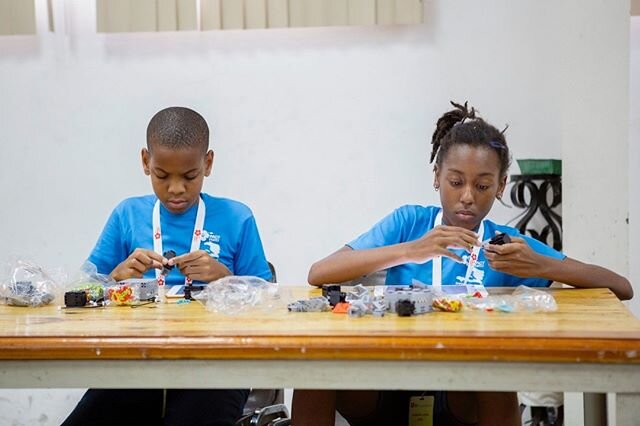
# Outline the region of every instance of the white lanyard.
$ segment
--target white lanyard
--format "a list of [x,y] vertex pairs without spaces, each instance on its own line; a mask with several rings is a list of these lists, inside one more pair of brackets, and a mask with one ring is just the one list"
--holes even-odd
[[[206,210],[203,200],[199,196],[199,200],[192,239],[190,252],[194,252],[200,249],[200,245]],[[154,251],[159,254],[163,255],[162,235],[160,221],[160,202],[158,199],[154,206],[152,218],[153,228],[153,239]],[[165,279],[160,269],[156,269],[155,274],[159,285],[162,286],[165,284]],[[191,284],[192,280],[188,278],[185,278],[185,284]]]
[[[432,286],[436,289],[440,289],[442,285],[442,256],[437,256],[432,259]],[[467,282],[477,261],[481,247],[475,245],[469,258],[469,259],[465,276],[465,283]],[[478,231],[479,241],[483,241],[484,225],[484,219],[480,224]],[[434,223],[434,227],[438,225],[442,224],[442,208],[436,216]]]

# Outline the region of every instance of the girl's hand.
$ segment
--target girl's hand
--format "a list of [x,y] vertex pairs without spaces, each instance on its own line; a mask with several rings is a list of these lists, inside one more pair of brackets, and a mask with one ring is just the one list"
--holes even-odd
[[153,268],[162,269],[163,265],[167,263],[167,259],[151,250],[145,249],[137,248],[133,253],[113,270],[110,275],[114,280],[119,281],[131,278],[142,278],[144,273]]
[[512,242],[502,245],[494,245],[488,244],[485,248],[485,256],[488,261],[491,268],[497,271],[524,278],[531,277],[539,277],[544,257],[532,250],[524,239],[517,237],[511,237]]
[[407,243],[408,251],[408,261],[415,263],[424,263],[437,256],[444,256],[452,259],[463,264],[463,259],[448,249],[464,249],[471,253],[474,246],[480,246],[478,236],[475,232],[460,227],[441,225],[434,228],[417,240]]
[[212,257],[205,250],[199,250],[172,258],[168,262],[169,265],[177,265],[183,275],[184,275],[193,281],[210,282],[225,276],[232,275],[227,267]]

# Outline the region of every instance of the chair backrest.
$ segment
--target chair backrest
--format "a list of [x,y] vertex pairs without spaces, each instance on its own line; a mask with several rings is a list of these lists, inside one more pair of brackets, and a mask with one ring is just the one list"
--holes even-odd
[[276,273],[274,265],[272,263],[268,261],[268,266],[272,275],[272,280],[271,278],[270,282],[275,283],[277,282]]

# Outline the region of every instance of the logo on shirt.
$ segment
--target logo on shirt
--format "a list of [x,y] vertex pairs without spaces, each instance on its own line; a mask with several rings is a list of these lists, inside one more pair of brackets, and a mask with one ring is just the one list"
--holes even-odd
[[[485,273],[484,269],[485,261],[477,260],[474,264],[469,278],[466,284],[482,284]],[[464,275],[460,276],[460,275],[456,277],[457,284],[464,284],[465,279]],[[468,265],[470,260],[470,255],[469,254],[461,256],[466,266]]]
[[221,238],[220,235],[214,234],[203,229],[201,236],[201,247],[204,246],[204,250],[211,256],[216,259],[219,259],[220,255],[220,247],[219,243]]

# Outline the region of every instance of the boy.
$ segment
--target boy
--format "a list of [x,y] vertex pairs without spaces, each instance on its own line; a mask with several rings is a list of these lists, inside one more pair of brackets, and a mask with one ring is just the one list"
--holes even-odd
[[[269,280],[271,275],[252,213],[248,207],[236,201],[210,196],[201,192],[204,178],[210,175],[215,154],[209,148],[209,129],[203,117],[189,108],[169,107],[155,114],[147,127],[147,147],[142,149],[141,156],[144,173],[150,177],[155,195],[130,198],[119,204],[111,215],[89,258],[96,265],[98,272],[108,274],[118,281],[130,278],[155,277],[169,285],[183,284],[190,281],[209,282],[228,275],[253,275]],[[108,390],[89,389],[63,425],[106,424],[118,424],[122,422],[122,413],[127,413],[127,421],[133,424],[152,424],[164,421],[166,425],[182,424],[233,425],[240,416],[248,395],[247,390]],[[177,266],[165,277],[160,274],[164,265]],[[162,254],[171,249],[178,255],[168,260]]]

